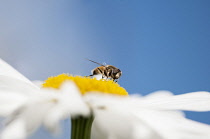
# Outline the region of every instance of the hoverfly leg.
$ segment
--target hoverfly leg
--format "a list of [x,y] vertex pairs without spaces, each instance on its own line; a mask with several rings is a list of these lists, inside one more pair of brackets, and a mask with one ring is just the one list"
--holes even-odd
[[102,79],[106,79],[106,76],[102,74]]
[[90,77],[94,75],[88,75],[90,76],[84,76],[86,77]]

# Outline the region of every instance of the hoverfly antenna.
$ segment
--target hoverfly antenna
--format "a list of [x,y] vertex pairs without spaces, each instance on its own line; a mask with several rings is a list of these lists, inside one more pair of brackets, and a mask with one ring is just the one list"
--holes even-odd
[[99,63],[89,59],[85,58],[87,60],[99,65],[104,66],[106,65],[104,65]]

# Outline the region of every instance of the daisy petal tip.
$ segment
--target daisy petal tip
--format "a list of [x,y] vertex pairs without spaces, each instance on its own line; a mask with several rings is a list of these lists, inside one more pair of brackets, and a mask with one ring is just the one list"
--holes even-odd
[[62,83],[60,88],[62,89],[60,90],[68,90],[71,91],[69,90],[79,92],[79,90],[77,86],[73,81],[67,80]]
[[77,107],[74,108],[77,110],[73,111],[73,109],[70,115],[72,116],[70,117],[75,117],[80,116],[89,117],[91,114],[91,112],[89,108],[85,106],[81,106],[81,105]]
[[158,90],[160,91],[156,91],[146,96],[146,98],[159,98],[172,96],[175,95],[171,92],[166,90]]

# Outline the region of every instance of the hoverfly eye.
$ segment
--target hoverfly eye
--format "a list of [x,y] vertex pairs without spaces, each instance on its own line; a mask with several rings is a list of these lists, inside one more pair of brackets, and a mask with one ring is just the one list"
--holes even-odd
[[118,69],[114,69],[113,73],[116,74],[120,72],[122,72]]

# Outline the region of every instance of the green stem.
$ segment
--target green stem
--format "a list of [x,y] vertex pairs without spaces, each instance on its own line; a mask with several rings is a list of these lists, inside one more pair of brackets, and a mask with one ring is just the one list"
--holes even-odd
[[86,117],[80,116],[76,117],[71,119],[71,139],[90,139],[91,137],[91,128],[93,120],[93,116]]

